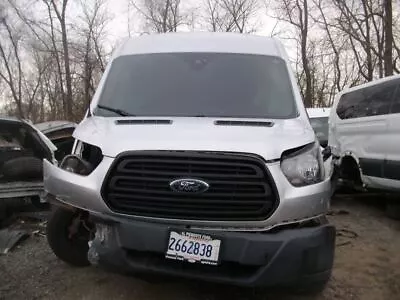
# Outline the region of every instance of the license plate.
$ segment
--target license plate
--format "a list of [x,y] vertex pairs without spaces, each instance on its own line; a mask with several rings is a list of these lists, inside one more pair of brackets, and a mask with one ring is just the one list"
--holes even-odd
[[211,236],[202,234],[188,232],[184,232],[170,231],[169,241],[168,242],[166,254],[166,258],[184,261],[187,261],[193,263],[197,262],[199,263],[211,265],[218,265],[219,259],[219,253],[221,244],[221,240],[212,238]]

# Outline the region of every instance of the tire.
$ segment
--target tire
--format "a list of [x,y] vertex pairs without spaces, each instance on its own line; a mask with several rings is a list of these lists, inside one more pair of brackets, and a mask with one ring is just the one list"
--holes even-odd
[[37,179],[41,179],[43,175],[43,164],[41,159],[34,157],[19,157],[17,158],[11,159],[7,161],[3,164],[2,171],[3,174],[6,179],[16,179],[20,180]]
[[400,201],[392,201],[388,200],[386,204],[386,213],[387,217],[388,217],[395,220],[400,220]]
[[79,213],[62,208],[57,208],[52,214],[47,225],[47,239],[50,246],[54,253],[58,258],[71,265],[78,267],[82,267],[89,266],[90,264],[87,257],[89,246],[88,247],[89,236],[80,240],[80,236],[69,238],[69,228],[75,218],[79,217]]

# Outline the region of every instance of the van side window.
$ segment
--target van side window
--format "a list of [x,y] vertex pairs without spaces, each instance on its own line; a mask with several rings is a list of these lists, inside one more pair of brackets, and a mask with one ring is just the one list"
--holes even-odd
[[337,113],[340,119],[346,119],[357,118],[366,116],[366,106],[367,104],[361,90],[357,90],[352,92],[348,93],[342,95],[339,101],[337,108]]
[[392,99],[397,88],[399,80],[393,80],[386,82],[361,89],[342,95],[337,108],[337,113],[340,119],[360,118],[363,117],[389,114],[392,103]]
[[[393,104],[392,102],[391,112],[392,114],[396,113],[400,113],[400,85],[399,83],[399,87],[398,87],[396,92],[393,98]],[[399,82],[400,83],[400,80],[398,80]]]
[[364,89],[365,100],[367,101],[367,113],[366,111],[367,116],[372,116],[389,114],[393,96],[396,91],[398,84],[398,80],[393,80],[386,82],[369,87]]

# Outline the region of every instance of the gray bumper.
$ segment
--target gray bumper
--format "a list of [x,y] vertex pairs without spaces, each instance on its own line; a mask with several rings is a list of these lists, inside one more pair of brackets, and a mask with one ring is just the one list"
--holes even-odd
[[335,239],[335,228],[331,225],[325,225],[307,228],[282,230],[276,233],[260,233],[216,231],[206,233],[222,240],[219,266],[209,266],[176,261],[164,258],[166,246],[170,229],[185,229],[156,224],[141,222],[125,222],[123,223],[110,223],[98,227],[102,232],[102,242],[98,239],[94,239],[93,248],[98,254],[100,265],[114,271],[131,274],[138,274],[147,273],[203,280],[220,283],[231,284],[250,287],[265,286],[307,284],[327,280],[330,276],[333,263]]
[[263,231],[274,227],[280,225],[299,222],[314,218],[325,214],[329,208],[330,196],[330,180],[328,179],[323,182],[309,186],[298,188],[293,187],[288,181],[281,171],[279,162],[266,165],[269,171],[276,184],[280,200],[279,205],[275,211],[268,219],[260,221],[211,221],[195,220],[163,219],[125,215],[113,212],[104,202],[100,193],[104,179],[114,159],[109,157],[104,157],[103,160],[95,170],[89,176],[83,176],[71,173],[61,169],[50,163],[44,160],[44,177],[45,191],[58,201],[65,203],[72,206],[86,210],[96,215],[113,220],[127,219],[131,220],[146,221],[171,224],[188,225],[192,228],[230,230],[233,228],[237,231]]

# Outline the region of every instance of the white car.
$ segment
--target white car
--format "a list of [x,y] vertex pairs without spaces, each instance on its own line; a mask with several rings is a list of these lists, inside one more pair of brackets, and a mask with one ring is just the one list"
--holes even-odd
[[323,155],[325,171],[325,178],[331,178],[333,171],[332,161],[332,157],[330,151],[328,147],[329,117],[331,108],[307,108],[307,113],[308,113],[311,125],[312,126],[321,146],[321,151]]
[[395,75],[347,89],[338,94],[334,102],[330,116],[329,143],[342,179],[351,183],[356,186],[360,186],[367,189],[376,189],[388,191],[400,191],[400,75]]

